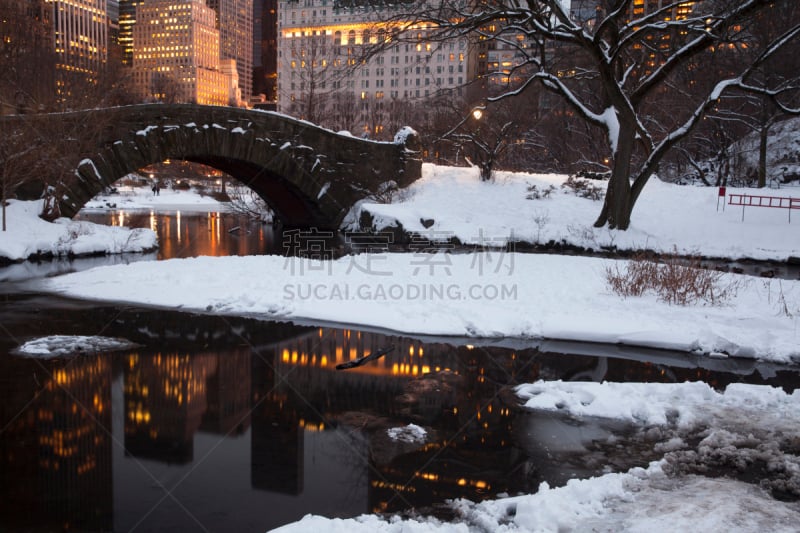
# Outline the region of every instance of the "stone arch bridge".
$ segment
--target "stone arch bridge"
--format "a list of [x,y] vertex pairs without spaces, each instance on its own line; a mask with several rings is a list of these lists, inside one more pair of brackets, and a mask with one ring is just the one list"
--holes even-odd
[[262,197],[285,226],[337,228],[357,201],[380,192],[393,182],[403,188],[421,176],[421,163],[418,140],[411,130],[401,130],[394,142],[375,142],[341,134],[273,112],[188,104],[149,104],[65,113],[1,118],[7,124],[16,120],[43,121],[38,127],[74,132],[86,131],[86,138],[81,140],[81,159],[75,170],[76,179],[59,192],[61,216],[73,217],[87,201],[122,177],[146,166],[168,160],[185,160],[209,165],[232,176]]

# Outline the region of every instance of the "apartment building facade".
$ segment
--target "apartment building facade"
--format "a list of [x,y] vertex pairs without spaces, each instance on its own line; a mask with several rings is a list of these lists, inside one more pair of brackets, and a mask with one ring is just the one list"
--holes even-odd
[[52,22],[55,49],[57,56],[57,70],[64,74],[76,74],[90,80],[95,79],[106,63],[108,50],[108,22],[106,6],[106,0],[46,0],[53,7]]
[[[422,102],[435,96],[464,97],[466,84],[477,75],[474,50],[466,38],[444,43],[426,41],[427,28],[423,25],[411,27],[402,39],[391,42],[391,29],[386,21],[402,14],[403,5],[374,4],[327,0],[278,0],[278,110],[316,122],[324,122],[327,113],[352,113],[359,134],[378,134],[381,126],[375,116],[389,111],[396,102]],[[365,55],[369,48],[380,43],[386,44],[383,50],[366,60]]]

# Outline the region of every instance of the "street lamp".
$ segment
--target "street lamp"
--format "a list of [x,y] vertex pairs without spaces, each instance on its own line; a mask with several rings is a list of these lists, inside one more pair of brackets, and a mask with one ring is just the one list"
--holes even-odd
[[474,109],[473,108],[472,115],[475,120],[479,120],[482,118],[483,114],[483,108],[479,107],[478,107]]

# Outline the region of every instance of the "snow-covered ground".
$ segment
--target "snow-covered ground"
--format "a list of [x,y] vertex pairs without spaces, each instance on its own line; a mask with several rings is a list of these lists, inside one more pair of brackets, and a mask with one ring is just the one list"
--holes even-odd
[[[557,242],[597,250],[612,246],[622,250],[641,250],[738,259],[743,258],[784,261],[790,256],[800,256],[800,210],[793,210],[791,224],[789,209],[748,207],[744,211],[741,206],[725,205],[725,199],[718,198],[718,188],[673,185],[653,178],[646,185],[634,209],[630,228],[624,232],[592,227],[602,208],[602,201],[579,197],[572,188],[564,187],[565,176],[497,172],[494,182],[480,182],[477,169],[436,166],[425,164],[421,179],[399,192],[392,204],[363,203],[351,214],[350,223],[355,228],[363,210],[371,214],[376,228],[390,227],[399,222],[405,230],[444,238],[457,237],[461,242],[499,245],[512,235],[515,239],[532,243]],[[735,189],[729,187],[726,193],[800,198],[800,187],[786,187],[779,189]],[[587,180],[590,186],[605,190],[606,182]]]
[[102,267],[39,281],[40,289],[86,299],[127,302],[230,315],[253,315],[273,319],[306,319],[370,326],[411,333],[483,337],[535,337],[615,343],[699,352],[719,357],[738,356],[781,362],[800,361],[800,282],[724,274],[720,286],[739,284],[730,301],[721,305],[669,305],[652,295],[624,298],[612,293],[605,282],[604,268],[624,261],[584,257],[495,252],[467,254],[383,253],[354,255],[327,262],[275,256],[205,257]]
[[166,187],[160,189],[158,195],[154,194],[147,186],[136,187],[126,186],[119,186],[116,193],[104,193],[98,195],[87,203],[83,208],[88,210],[101,209],[136,209],[171,210],[179,209],[183,211],[217,211],[225,208],[225,204],[215,199],[211,196],[199,194],[196,190],[174,189]]
[[107,226],[61,218],[52,223],[39,218],[43,201],[24,201],[11,200],[6,208],[7,231],[0,231],[0,257],[13,261],[19,261],[38,254],[50,254],[56,256],[100,254],[116,254],[130,252],[142,252],[157,249],[157,236],[152,230],[140,228],[135,229]]
[[[651,295],[623,298],[611,292],[606,280],[606,269],[623,269],[628,262],[586,257],[509,253],[497,248],[469,253],[444,253],[448,249],[413,248],[411,253],[376,252],[352,255],[330,262],[272,256],[200,258],[115,265],[43,280],[42,289],[87,299],[120,301],[225,314],[257,315],[275,319],[302,319],[347,323],[413,333],[482,337],[528,337],[616,343],[697,352],[719,357],[738,356],[781,362],[800,361],[800,282],[727,274],[718,281],[718,289],[735,288],[723,304],[670,305]],[[435,240],[455,236],[463,241],[497,245],[510,235],[534,241],[573,238],[573,244],[591,246],[607,235],[618,246],[627,241],[632,247],[708,255],[785,258],[800,255],[800,235],[784,218],[786,210],[750,208],[743,223],[739,212],[716,210],[716,190],[665,184],[655,179],[644,191],[632,229],[623,233],[591,228],[601,202],[577,197],[570,188],[561,187],[565,177],[499,173],[496,183],[480,182],[474,170],[425,165],[425,176],[392,205],[362,203],[361,208],[401,221],[405,228],[426,234]],[[412,224],[440,212],[431,230]],[[553,185],[548,197],[529,200],[533,184],[540,192]],[[32,219],[13,217],[10,228],[22,227]],[[300,232],[297,247],[307,245]],[[160,197],[146,194],[140,202]],[[188,192],[175,195],[191,199]]]
[[[148,304],[214,313],[353,323],[418,333],[482,336],[530,336],[623,343],[690,350],[714,357],[740,356],[787,362],[800,360],[800,280],[770,280],[727,273],[720,282],[739,287],[725,304],[668,305],[652,295],[624,298],[611,293],[604,280],[605,267],[626,262],[597,258],[509,253],[498,250],[456,254],[430,253],[420,250],[404,254],[377,253],[348,256],[331,263],[280,257],[205,257],[109,266],[39,281],[41,289],[83,298]],[[775,500],[773,493],[798,495],[797,443],[800,439],[800,396],[764,386],[733,386],[719,393],[702,384],[612,384],[541,382],[520,387],[517,392],[534,412],[573,419],[613,420],[631,425],[656,456],[648,467],[572,481],[561,487],[542,485],[536,494],[504,496],[483,503],[451,502],[461,518],[447,523],[423,517],[407,519],[366,516],[344,520],[310,516],[280,529],[284,531],[447,531],[643,531],[648,530],[713,531],[798,531],[800,503]],[[426,234],[424,219],[434,219],[432,238],[457,237],[464,242],[499,244],[511,236],[532,242],[561,241],[585,247],[612,246],[711,256],[783,260],[800,254],[799,219],[789,223],[787,210],[747,208],[743,222],[741,208],[716,209],[717,190],[673,186],[653,180],[645,189],[627,233],[590,228],[601,204],[561,188],[564,177],[499,173],[495,183],[479,183],[476,171],[424,165],[424,177],[390,205],[361,203],[382,226],[400,221],[405,229]],[[761,485],[706,475],[711,471],[743,472],[745,478],[763,464]],[[735,191],[727,192],[795,196],[794,189]],[[425,439],[411,427],[403,435]],[[547,197],[528,200],[550,187]]]
[[[18,262],[31,256],[49,254],[57,257],[102,254],[136,253],[155,250],[158,246],[156,233],[149,229],[116,227],[95,224],[84,221],[63,218],[50,223],[38,217],[43,201],[23,201],[11,200],[7,209],[7,231],[0,231],[0,258]],[[146,186],[137,187],[120,186],[117,193],[103,193],[90,200],[83,208],[90,211],[115,209],[165,211],[179,210],[204,212],[209,211],[225,211],[226,205],[209,196],[202,195],[193,190],[174,190],[163,187],[157,196]],[[13,279],[18,276],[10,275],[0,275],[0,279]],[[25,270],[30,270],[30,266],[24,266]]]
[[[588,418],[625,420],[633,425],[634,438],[646,440],[662,457],[645,468],[638,467],[622,473],[611,472],[594,478],[569,480],[563,487],[552,487],[543,482],[535,494],[505,496],[480,503],[458,500],[449,503],[459,518],[454,524],[424,517],[403,520],[366,515],[351,519],[331,519],[310,515],[297,522],[274,530],[282,533],[314,531],[319,533],[360,532],[539,532],[592,531],[635,532],[668,531],[795,532],[800,521],[800,503],[776,500],[769,491],[800,496],[800,469],[795,442],[800,435],[800,392],[788,395],[781,390],[763,386],[731,385],[721,394],[702,383],[662,384],[617,383],[613,384],[563,382],[557,381],[521,385],[516,391],[527,403],[525,408],[546,412],[559,412],[568,418],[582,420]],[[761,484],[749,484],[731,478],[701,475],[715,466],[727,465],[744,477],[755,477]],[[553,438],[552,454],[558,454],[559,439]],[[761,463],[768,465],[760,480],[759,471]],[[612,446],[617,442],[609,433],[607,445]]]

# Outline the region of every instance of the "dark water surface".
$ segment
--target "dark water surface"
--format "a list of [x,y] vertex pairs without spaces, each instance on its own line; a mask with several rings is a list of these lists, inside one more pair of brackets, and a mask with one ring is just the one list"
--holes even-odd
[[[307,513],[346,517],[363,513],[423,509],[457,496],[478,500],[504,493],[534,492],[542,480],[557,486],[573,476],[600,474],[602,465],[588,466],[579,459],[586,446],[587,428],[572,427],[552,416],[543,421],[518,410],[510,386],[541,379],[679,382],[699,379],[721,387],[731,382],[770,383],[791,390],[800,382],[796,373],[753,362],[712,361],[714,368],[704,368],[675,354],[632,350],[603,356],[600,346],[556,344],[511,347],[470,345],[447,339],[422,339],[346,329],[308,327],[263,321],[114,306],[99,306],[47,297],[17,294],[7,296],[0,309],[4,333],[0,347],[1,456],[0,523],[11,530],[262,531],[299,519]],[[57,334],[123,337],[142,345],[135,350],[36,361],[9,353],[24,340]],[[386,429],[413,423],[426,429],[426,442],[410,444],[389,439]],[[334,366],[389,346],[395,349],[377,361],[344,372]],[[570,463],[553,457],[553,442],[576,456]],[[619,468],[646,463],[643,458],[620,456]],[[559,353],[564,348],[587,355]]]
[[[11,281],[0,285],[0,531],[215,531],[262,532],[312,514],[348,518],[362,513],[428,510],[451,498],[487,499],[505,493],[535,492],[542,480],[556,486],[575,478],[646,464],[649,458],[623,449],[597,457],[592,441],[628,428],[594,427],[557,417],[520,411],[511,387],[540,379],[676,382],[701,380],[719,388],[733,382],[764,383],[794,390],[800,383],[796,369],[750,361],[697,358],[679,353],[577,343],[505,341],[402,336],[350,329],[319,327],[75,301],[14,290]],[[136,349],[47,360],[24,358],[11,353],[24,341],[52,335],[118,336],[139,344]],[[427,431],[424,442],[392,441],[386,430],[414,423]],[[335,370],[336,365],[393,346],[381,359],[349,370]],[[231,244],[220,227],[216,254],[264,252]],[[183,244],[209,219],[200,217],[193,230],[179,231]],[[173,218],[155,221],[160,228],[176,223]],[[163,250],[179,248],[172,225],[172,243]],[[256,244],[271,240],[267,235],[253,239]],[[81,270],[80,260],[68,267]]]

